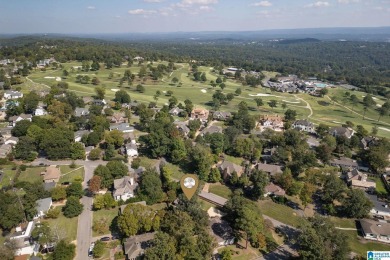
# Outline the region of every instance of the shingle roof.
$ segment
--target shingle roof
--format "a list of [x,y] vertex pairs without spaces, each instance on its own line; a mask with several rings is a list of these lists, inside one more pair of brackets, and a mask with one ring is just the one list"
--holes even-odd
[[274,175],[278,173],[282,173],[282,167],[277,165],[268,164],[258,163],[257,168],[258,169],[268,173],[272,175]]
[[37,208],[36,208],[38,212],[43,211],[41,212],[45,212],[49,210],[52,203],[52,198],[50,197],[48,198],[41,199],[36,201],[37,205]]
[[124,176],[123,178],[114,180],[114,196],[120,196],[127,193],[134,193],[134,190],[138,187],[138,183],[131,184],[131,182],[134,182],[134,180],[132,177],[128,176]]
[[385,236],[390,236],[390,224],[388,223],[384,223],[368,219],[361,219],[363,220],[359,220],[362,228],[365,234],[373,234]]
[[373,203],[374,207],[373,209],[376,211],[380,211],[388,213],[390,213],[390,207],[386,206],[387,204],[385,202],[379,201],[376,195],[372,195],[365,193],[365,196],[370,199],[371,202]]
[[286,194],[285,190],[271,182],[272,183],[270,183],[264,188],[266,193],[270,193],[280,196],[284,196]]
[[243,167],[233,163],[225,160],[220,164],[218,168],[223,171],[227,173],[226,174],[230,175],[234,172],[236,172],[238,176],[240,176],[243,170]]
[[215,194],[206,192],[202,190],[199,194],[199,197],[205,200],[218,205],[222,206],[226,204],[227,200],[227,199],[224,198]]

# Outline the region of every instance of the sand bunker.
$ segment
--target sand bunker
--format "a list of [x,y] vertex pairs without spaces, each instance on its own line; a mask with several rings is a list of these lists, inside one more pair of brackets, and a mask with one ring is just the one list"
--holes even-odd
[[390,129],[382,127],[378,127],[379,129],[390,132]]
[[269,94],[258,93],[260,94],[249,94],[249,96],[256,97],[256,96],[261,97],[270,97],[270,96],[274,97],[283,98],[282,96],[278,96]]
[[339,124],[343,124],[341,122],[335,121],[331,121],[334,123]]
[[56,81],[61,81],[61,77],[56,77]]
[[293,101],[281,100],[284,102],[289,103],[298,104],[301,102],[299,101]]
[[55,79],[57,77],[47,76],[43,78],[47,79]]
[[111,91],[115,92],[119,91],[119,89],[111,89]]
[[380,104],[376,104],[377,107],[382,107],[382,105]]
[[207,90],[206,89],[202,89],[201,92],[203,93],[207,93]]

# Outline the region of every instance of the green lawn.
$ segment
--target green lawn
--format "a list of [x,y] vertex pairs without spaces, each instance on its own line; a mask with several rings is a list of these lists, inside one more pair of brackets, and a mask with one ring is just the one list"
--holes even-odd
[[359,236],[358,235],[357,231],[350,231],[342,230],[348,237],[349,246],[351,251],[357,253],[362,256],[366,258],[367,251],[388,251],[390,250],[390,246],[385,244],[373,242],[370,242]]
[[52,219],[42,220],[48,222],[51,228],[54,229],[58,230],[60,234],[64,234],[66,238],[67,238],[72,241],[76,240],[77,234],[78,217],[70,218],[66,218],[61,212],[60,215],[57,219]]
[[243,164],[241,163],[244,162],[244,159],[240,157],[235,157],[224,154],[224,156],[225,160],[235,164],[239,165]]
[[207,212],[211,207],[215,207],[215,205],[211,203],[198,198],[198,202],[200,203],[202,209]]
[[60,183],[66,182],[70,182],[70,183],[76,180],[83,180],[84,178],[84,167],[79,165],[78,165],[74,168],[70,168],[70,166],[68,165],[61,165],[60,167],[61,175],[60,179]]
[[356,228],[355,220],[354,219],[342,218],[331,216],[329,218],[334,225],[335,227],[346,228]]
[[232,193],[232,191],[226,186],[218,183],[216,184],[210,184],[209,188],[209,192],[225,198],[228,199]]
[[5,166],[1,166],[2,170],[4,174],[4,175],[0,183],[0,190],[3,187],[7,186],[11,183],[9,182],[14,179],[16,172],[16,170],[12,170],[12,168],[15,166],[11,165],[3,165]]
[[[223,91],[225,94],[230,93],[234,93],[237,88],[241,88],[242,94],[236,97],[230,102],[221,106],[221,110],[226,111],[237,111],[237,105],[242,101],[247,102],[250,107],[250,113],[254,114],[275,113],[282,114],[286,111],[281,107],[281,103],[286,103],[288,108],[296,110],[298,118],[307,118],[311,112],[306,106],[305,102],[296,98],[301,98],[308,102],[313,110],[313,114],[310,118],[315,124],[324,123],[331,125],[339,125],[348,120],[353,122],[357,125],[362,125],[369,130],[375,125],[383,128],[390,129],[390,117],[383,117],[380,122],[376,122],[379,116],[377,111],[373,108],[369,109],[365,115],[373,120],[363,120],[362,116],[363,112],[362,100],[365,93],[357,91],[352,91],[359,99],[359,104],[351,104],[350,102],[341,100],[346,90],[340,87],[329,89],[328,97],[335,96],[339,96],[339,103],[353,109],[357,114],[350,111],[339,105],[333,103],[327,97],[321,98],[314,97],[307,94],[293,94],[274,92],[267,88],[260,87],[256,88],[245,86],[235,80],[229,79],[225,81],[226,87]],[[134,64],[129,68],[125,66],[108,70],[102,67],[98,72],[83,72],[77,71],[71,72],[68,78],[63,80],[69,84],[69,89],[74,91],[81,96],[89,96],[94,93],[94,85],[75,83],[77,74],[86,74],[92,77],[98,77],[102,85],[106,90],[106,99],[114,98],[115,93],[114,89],[123,89],[127,91],[133,100],[144,102],[155,102],[160,106],[168,102],[169,97],[162,95],[155,101],[153,97],[157,90],[162,92],[172,90],[179,102],[183,102],[187,98],[191,100],[195,106],[201,106],[210,109],[208,102],[212,100],[212,95],[219,87],[214,88],[209,85],[210,80],[214,80],[219,76],[208,67],[199,66],[198,70],[206,73],[207,82],[195,82],[187,75],[189,70],[189,65],[182,63],[175,63],[177,69],[170,75],[164,75],[163,79],[158,81],[147,80],[144,84],[145,88],[145,93],[140,93],[135,90],[135,86],[143,82],[137,77],[132,86],[125,84],[121,87],[118,86],[120,78],[126,69],[130,69],[132,73],[138,73],[140,66]],[[29,78],[35,82],[35,84],[28,81],[20,85],[25,93],[29,92],[33,88],[47,88],[41,84],[50,86],[56,83],[55,79],[49,79],[44,77],[62,77],[62,70],[55,70],[49,69],[45,72],[37,71],[33,71]],[[256,94],[267,94],[271,96],[262,96],[265,105],[257,109],[254,99]],[[69,71],[72,66],[81,66],[80,62],[70,62],[62,64]],[[278,100],[277,108],[271,109],[267,103],[271,100]],[[389,131],[380,128],[377,135],[382,136],[389,136]],[[172,85],[171,81],[173,77],[177,77],[183,85]],[[377,95],[375,100],[378,104],[382,104],[386,101]],[[274,76],[275,72],[263,72],[268,76]],[[154,62],[153,67],[161,63],[167,62]],[[110,73],[114,74],[113,78],[109,78]]]
[[275,203],[271,200],[269,199],[265,199],[267,200],[262,200],[257,202],[257,204],[261,210],[263,214],[275,219],[281,222],[292,226],[297,227],[301,221],[301,217],[297,216],[293,209],[287,206]]
[[27,171],[21,171],[18,181],[23,182],[25,181],[26,182],[34,183],[39,182],[43,182],[43,178],[41,174],[41,172],[43,172],[45,171],[45,167],[29,167],[25,170]]
[[[118,216],[119,211],[119,207],[117,207],[108,210],[104,209],[96,211],[93,211],[93,222],[102,218],[106,218],[107,220],[108,225],[110,225],[113,219],[117,216]],[[101,234],[96,233],[98,232],[93,231],[93,236],[101,236]],[[106,233],[109,234],[110,234],[110,232]]]
[[164,209],[167,207],[166,203],[157,203],[159,204],[150,205],[149,207],[156,211]]
[[387,194],[388,192],[381,178],[379,177],[371,177],[368,179],[374,180],[376,184],[376,192],[382,194]]

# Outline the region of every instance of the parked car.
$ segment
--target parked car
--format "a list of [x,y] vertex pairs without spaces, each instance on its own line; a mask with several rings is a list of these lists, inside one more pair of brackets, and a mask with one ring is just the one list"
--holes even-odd
[[103,237],[99,240],[105,242],[112,240],[109,238],[111,237]]

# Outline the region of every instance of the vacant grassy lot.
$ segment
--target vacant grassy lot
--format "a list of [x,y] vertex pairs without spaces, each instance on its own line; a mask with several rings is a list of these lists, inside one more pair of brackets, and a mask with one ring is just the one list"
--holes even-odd
[[40,173],[45,171],[45,167],[29,167],[25,170],[27,171],[21,171],[18,181],[23,182],[31,182],[29,183],[43,182],[43,177]]
[[376,192],[380,193],[381,194],[387,194],[388,192],[381,178],[377,177],[370,177],[369,179],[373,180],[374,182],[375,180],[376,186]]
[[219,183],[215,183],[217,184],[210,184],[209,191],[211,193],[213,193],[217,195],[225,198],[228,199],[232,193],[232,191],[226,186]]
[[84,167],[79,165],[78,165],[74,168],[70,168],[70,166],[68,165],[61,165],[60,167],[61,175],[60,179],[60,183],[66,182],[70,182],[70,183],[76,180],[83,180],[84,178]]
[[15,166],[11,165],[5,165],[1,166],[3,173],[4,174],[0,182],[0,190],[3,187],[8,186],[13,179],[14,179],[16,172],[16,170],[12,170],[12,168]]
[[[117,215],[118,217],[119,207],[117,207],[108,210],[104,209],[96,211],[93,212],[93,222],[102,218],[104,218],[107,220],[108,226],[110,226],[113,220]],[[98,234],[97,232],[93,231],[93,236],[100,236],[103,234]],[[110,232],[106,233],[109,234],[110,234]]]
[[70,218],[66,218],[61,212],[60,215],[57,219],[52,219],[42,220],[48,222],[51,228],[60,232],[60,234],[64,234],[66,238],[70,239],[71,241],[76,240],[77,235],[77,231],[78,217]]
[[296,227],[300,224],[301,218],[297,216],[293,209],[287,206],[275,203],[271,200],[267,199],[266,200],[262,200],[258,202],[257,203],[263,214],[275,219],[283,223]]

